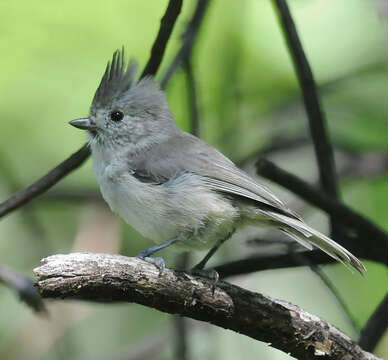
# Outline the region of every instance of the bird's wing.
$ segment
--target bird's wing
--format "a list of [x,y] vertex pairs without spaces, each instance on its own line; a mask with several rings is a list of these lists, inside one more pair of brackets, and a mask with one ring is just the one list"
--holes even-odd
[[134,172],[134,176],[138,178],[140,181],[159,184],[165,183],[183,173],[193,173],[201,176],[204,184],[213,190],[235,195],[255,201],[259,207],[268,208],[294,218],[300,219],[300,217],[293,212],[267,188],[254,180],[231,161],[214,148],[201,140],[189,134],[182,132],[167,141],[154,146],[148,151],[139,155],[131,160],[129,165]]

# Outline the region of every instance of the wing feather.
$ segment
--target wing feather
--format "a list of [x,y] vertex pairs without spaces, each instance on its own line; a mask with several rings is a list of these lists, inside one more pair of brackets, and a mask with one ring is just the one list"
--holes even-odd
[[300,217],[291,210],[267,188],[254,180],[247,174],[226,157],[214,148],[201,140],[189,134],[182,132],[165,142],[156,145],[150,148],[146,153],[137,155],[136,157],[129,160],[129,167],[134,171],[134,175],[141,181],[159,184],[166,182],[175,177],[181,174],[189,172],[202,176],[205,185],[213,190],[239,196],[256,202],[259,207],[269,208],[273,211],[277,211],[293,218],[300,219]]

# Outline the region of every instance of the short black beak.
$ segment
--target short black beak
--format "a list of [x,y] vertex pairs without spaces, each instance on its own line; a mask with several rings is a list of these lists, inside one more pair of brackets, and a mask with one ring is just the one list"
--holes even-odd
[[69,124],[77,128],[84,130],[96,130],[97,127],[95,123],[93,122],[88,118],[79,118],[81,119],[76,119],[69,122]]

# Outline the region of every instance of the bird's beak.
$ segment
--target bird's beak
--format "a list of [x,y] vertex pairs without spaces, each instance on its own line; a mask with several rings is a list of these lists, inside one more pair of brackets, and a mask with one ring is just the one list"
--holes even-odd
[[69,122],[69,124],[77,128],[84,130],[90,130],[92,131],[97,129],[97,127],[95,123],[88,118],[79,118],[81,119],[76,119]]

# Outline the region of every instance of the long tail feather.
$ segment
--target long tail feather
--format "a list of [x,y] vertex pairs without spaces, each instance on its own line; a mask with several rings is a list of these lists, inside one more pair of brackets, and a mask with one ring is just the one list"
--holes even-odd
[[320,249],[335,259],[347,265],[351,265],[359,272],[363,275],[365,274],[366,270],[365,266],[351,253],[346,249],[325,235],[307,225],[303,222],[293,218],[288,217],[284,215],[270,212],[264,212],[267,216],[279,223],[279,228],[284,232],[307,248],[311,249],[311,245],[312,245]]

